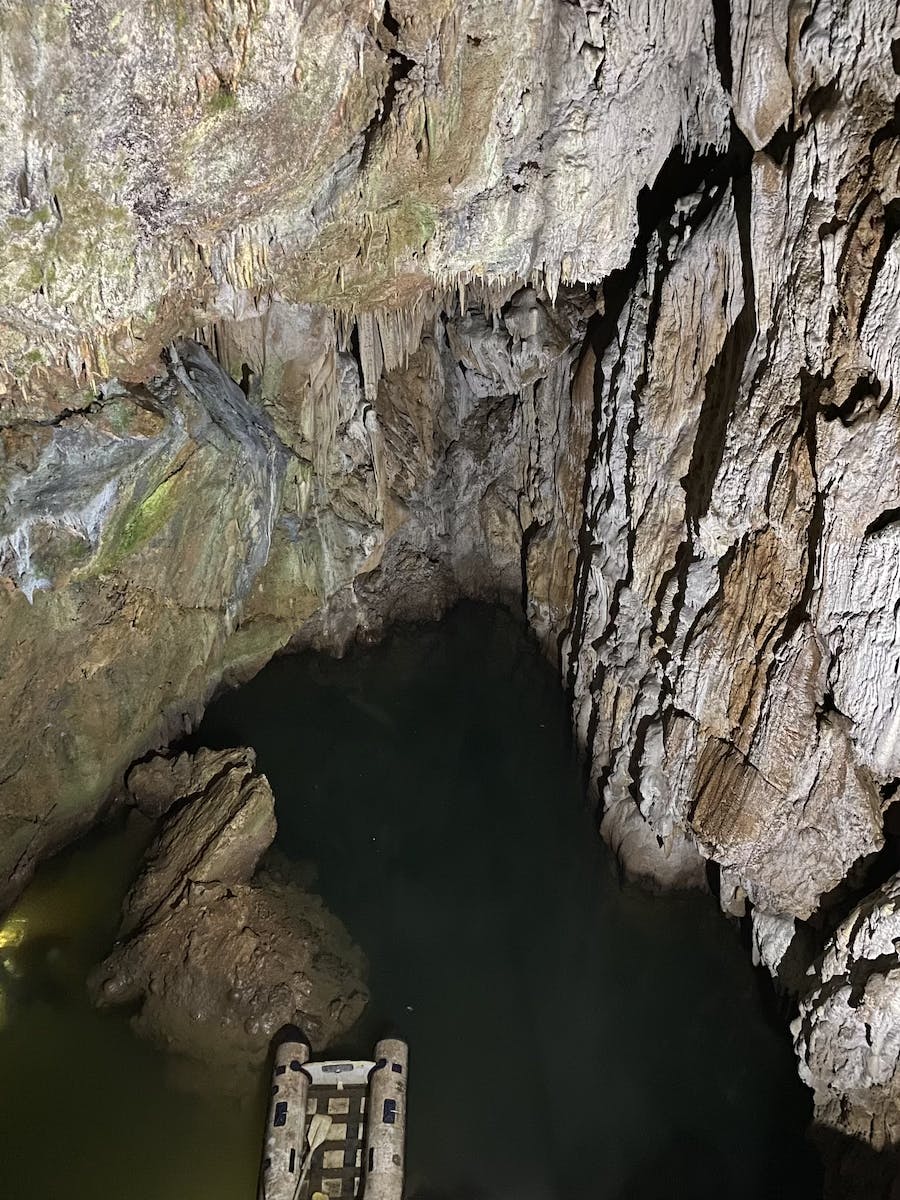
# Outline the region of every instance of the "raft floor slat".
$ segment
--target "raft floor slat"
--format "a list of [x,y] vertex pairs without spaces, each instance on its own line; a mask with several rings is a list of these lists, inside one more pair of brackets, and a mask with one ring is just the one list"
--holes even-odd
[[315,1114],[331,1115],[333,1121],[330,1137],[314,1152],[310,1173],[299,1200],[307,1200],[317,1191],[331,1198],[350,1200],[359,1195],[365,1142],[365,1114],[367,1086],[338,1086],[314,1086],[310,1088],[307,1105],[308,1121]]

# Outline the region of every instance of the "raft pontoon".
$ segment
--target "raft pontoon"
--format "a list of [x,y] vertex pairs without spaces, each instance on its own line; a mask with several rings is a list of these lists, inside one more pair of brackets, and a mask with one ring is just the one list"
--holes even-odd
[[337,1060],[310,1062],[308,1041],[296,1026],[286,1026],[276,1037],[271,1093],[260,1181],[260,1200],[352,1200],[401,1200],[403,1187],[408,1047],[399,1039],[385,1039],[376,1044],[374,1061]]

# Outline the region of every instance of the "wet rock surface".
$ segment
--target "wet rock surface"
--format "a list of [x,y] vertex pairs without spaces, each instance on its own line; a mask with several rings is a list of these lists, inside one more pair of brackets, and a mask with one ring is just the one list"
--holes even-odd
[[50,426],[16,427],[3,444],[19,447],[2,462],[3,502],[0,512],[0,572],[4,580],[0,666],[7,719],[0,757],[1,897],[12,895],[27,877],[36,857],[81,829],[99,813],[132,761],[180,731],[201,705],[213,679],[242,658],[231,634],[258,571],[269,558],[277,507],[288,456],[267,418],[199,345],[183,343],[149,386],[126,389],[117,383],[101,390],[85,408]]
[[[273,1033],[285,1022],[299,1024],[316,1048],[323,1048],[355,1022],[365,1006],[364,961],[341,924],[315,896],[301,888],[277,862],[258,875],[255,868],[275,837],[274,799],[265,777],[254,773],[253,751],[239,749],[154,759],[135,768],[130,781],[142,796],[169,795],[169,812],[124,903],[120,938],[109,957],[94,971],[89,986],[98,1005],[138,1005],[133,1027],[173,1052],[217,1071],[256,1067],[264,1060]],[[252,1075],[238,1072],[234,1087],[252,1087]],[[188,791],[176,795],[183,779],[188,778]]]

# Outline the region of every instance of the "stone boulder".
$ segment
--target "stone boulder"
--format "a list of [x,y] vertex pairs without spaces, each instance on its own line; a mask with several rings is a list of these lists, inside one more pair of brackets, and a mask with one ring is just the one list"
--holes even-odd
[[252,1068],[264,1060],[272,1034],[285,1022],[300,1025],[317,1049],[326,1046],[358,1018],[367,1002],[363,957],[339,921],[327,911],[320,899],[304,890],[291,878],[290,868],[253,875],[275,836],[274,800],[266,778],[254,773],[255,757],[251,750],[240,749],[150,760],[131,771],[128,784],[134,798],[169,810],[124,903],[121,939],[88,981],[97,1005],[138,1004],[132,1024],[139,1033],[196,1062],[226,1069],[238,1089],[250,1078],[235,1068]]

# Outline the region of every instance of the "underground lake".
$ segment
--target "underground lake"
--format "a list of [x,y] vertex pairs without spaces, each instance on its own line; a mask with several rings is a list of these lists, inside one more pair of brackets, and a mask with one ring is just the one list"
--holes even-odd
[[[785,1024],[769,1018],[762,987],[738,934],[708,895],[653,896],[620,882],[614,860],[597,835],[557,678],[518,622],[502,610],[466,603],[437,624],[394,629],[379,645],[353,647],[341,660],[310,652],[277,658],[247,685],[217,698],[189,745],[252,746],[276,796],[279,851],[296,862],[369,960],[370,1006],[340,1051],[366,1055],[374,1038],[394,1029],[409,1041],[411,1058],[406,1190],[410,1200],[696,1200],[821,1196],[817,1159],[806,1137],[813,1104],[796,1073]],[[240,1100],[185,1082],[177,1062],[132,1035],[126,1014],[91,1009],[83,981],[115,937],[119,905],[150,833],[147,824],[121,816],[47,863],[0,926],[0,1196],[19,1200],[253,1200],[266,1097]]]

